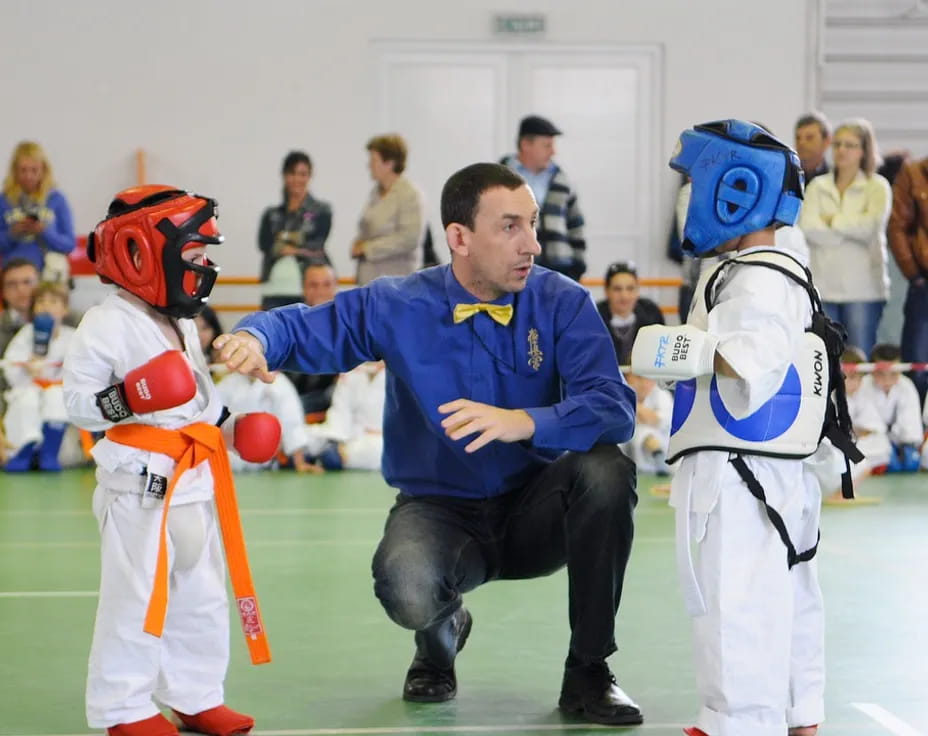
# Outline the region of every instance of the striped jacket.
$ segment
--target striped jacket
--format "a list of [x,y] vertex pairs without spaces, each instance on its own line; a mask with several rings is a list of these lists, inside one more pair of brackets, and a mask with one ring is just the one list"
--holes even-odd
[[[576,280],[580,279],[586,269],[585,256],[586,244],[583,233],[584,219],[578,204],[576,194],[562,169],[555,163],[555,170],[544,203],[540,203],[540,213],[537,234],[542,251],[536,261],[539,265],[562,273]],[[499,162],[508,165],[511,159],[506,157]]]

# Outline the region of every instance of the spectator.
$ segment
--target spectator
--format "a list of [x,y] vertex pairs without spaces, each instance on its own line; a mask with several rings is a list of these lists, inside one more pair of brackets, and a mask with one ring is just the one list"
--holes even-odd
[[531,188],[539,207],[538,240],[542,250],[536,264],[562,273],[578,281],[586,270],[584,229],[584,219],[577,200],[577,195],[562,168],[552,160],[556,152],[554,138],[563,133],[552,123],[543,117],[532,115],[521,119],[517,140],[517,152],[500,160],[522,176]]
[[[305,415],[310,415],[310,421],[318,421],[322,413],[327,411],[331,404],[338,374],[329,374],[313,375],[289,371],[285,373],[297,391]],[[333,300],[337,292],[337,278],[334,270],[330,265],[318,264],[307,268],[304,274],[303,289],[303,301],[309,306],[316,306]]]
[[38,268],[45,281],[68,282],[70,272],[66,255],[76,246],[71,211],[63,194],[55,188],[51,167],[43,150],[36,142],[22,142],[14,150],[0,200],[0,255],[4,264],[15,258],[26,258]]
[[0,279],[2,279],[2,291],[3,311],[0,315],[0,355],[5,350],[15,334],[19,331],[21,327],[31,321],[32,304],[35,291],[39,284],[40,276],[38,268],[33,261],[22,257],[16,257],[7,261],[0,272]]
[[325,246],[332,222],[332,212],[328,203],[316,199],[309,193],[309,184],[312,173],[312,163],[310,157],[302,151],[291,151],[285,158],[282,166],[283,186],[283,200],[281,204],[267,208],[261,219],[258,238],[258,245],[263,254],[261,275],[262,287],[262,309],[268,309],[301,301],[302,272],[309,263],[328,263]]
[[9,388],[6,398],[8,407],[3,419],[6,436],[15,453],[4,467],[7,472],[22,472],[30,470],[35,460],[41,470],[61,471],[58,457],[67,424],[67,417],[61,385],[62,363],[75,330],[61,323],[68,311],[68,289],[60,284],[43,283],[35,291],[35,317],[15,335],[4,353],[4,370]]
[[[903,166],[893,185],[893,206],[888,228],[889,245],[899,269],[908,282],[901,342],[901,357],[903,362],[928,362],[928,157]],[[912,376],[923,403],[928,393],[928,373],[921,371]]]
[[911,162],[912,158],[910,152],[906,149],[893,149],[882,154],[882,162],[877,169],[877,173],[886,178],[891,186],[904,166]]
[[669,440],[673,405],[673,395],[669,391],[660,386],[652,379],[626,371],[624,375],[630,386],[635,390],[637,400],[635,433],[631,441],[622,445],[623,452],[634,461],[639,472],[655,473],[660,476],[669,475],[670,469],[665,460]]
[[416,270],[425,227],[422,195],[404,174],[408,152],[405,140],[398,135],[382,135],[370,139],[366,146],[369,153],[369,169],[372,179],[376,182],[360,218],[358,235],[351,248],[351,257],[357,260],[357,283],[362,286],[381,275],[407,275]]
[[302,301],[309,306],[316,306],[334,299],[338,288],[338,281],[333,267],[327,264],[311,264],[304,272],[302,288]]
[[878,326],[889,293],[888,258],[886,243],[886,226],[891,206],[891,192],[888,182],[876,173],[877,145],[870,123],[862,119],[843,122],[834,133],[834,173],[814,179],[807,187],[799,222],[810,248],[810,267],[822,297],[824,309],[830,318],[846,326],[849,343],[869,353],[875,343]]
[[[855,482],[872,473],[884,473],[889,460],[891,448],[886,425],[868,391],[860,391],[864,381],[864,375],[850,367],[866,362],[866,358],[862,351],[854,347],[847,347],[841,359],[844,368],[847,403],[857,446],[864,455],[864,460],[853,465],[852,474]],[[828,500],[836,501],[842,499],[840,488],[836,488]]]
[[875,406],[883,422],[885,432],[891,444],[891,451],[887,468],[889,472],[912,472],[918,470],[921,444],[924,440],[924,428],[921,417],[921,405],[916,388],[910,379],[900,373],[892,365],[900,362],[900,350],[896,345],[880,344],[873,348],[871,359],[876,365],[872,375],[864,377],[860,393]]
[[638,275],[634,264],[629,262],[617,262],[610,265],[605,273],[604,284],[606,299],[597,303],[598,310],[612,337],[619,366],[627,366],[630,361],[632,347],[639,328],[651,324],[665,324],[663,315],[657,304],[651,300],[640,296]]
[[830,122],[821,112],[814,111],[800,117],[795,124],[795,142],[807,186],[813,179],[830,171],[826,156],[832,138]]

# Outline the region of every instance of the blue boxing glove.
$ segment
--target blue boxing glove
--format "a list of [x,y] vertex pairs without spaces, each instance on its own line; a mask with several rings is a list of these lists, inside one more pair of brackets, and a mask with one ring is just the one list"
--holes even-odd
[[48,355],[49,346],[55,326],[55,318],[50,314],[44,312],[35,314],[32,321],[33,329],[33,355],[40,357],[44,357]]

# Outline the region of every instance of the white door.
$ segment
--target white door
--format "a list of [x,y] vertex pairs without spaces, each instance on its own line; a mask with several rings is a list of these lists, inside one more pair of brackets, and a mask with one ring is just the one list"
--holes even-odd
[[660,80],[659,47],[530,47],[500,44],[437,46],[429,43],[391,43],[378,44],[380,83],[379,116],[383,132],[398,132],[408,140],[410,151],[408,174],[426,193],[433,233],[443,261],[448,261],[439,218],[439,200],[442,183],[456,170],[475,161],[495,161],[514,150],[518,121],[526,114],[538,114],[551,119],[565,134],[557,139],[557,160],[579,193],[579,202],[586,220],[588,277],[600,278],[609,262],[621,259],[634,259],[642,270],[654,274],[664,262],[663,246],[655,243],[654,234],[660,231],[657,211],[659,171]]

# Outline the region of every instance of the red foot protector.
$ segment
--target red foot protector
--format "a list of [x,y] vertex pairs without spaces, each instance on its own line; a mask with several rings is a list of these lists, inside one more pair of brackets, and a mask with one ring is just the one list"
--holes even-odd
[[159,713],[149,718],[125,724],[120,724],[107,728],[107,736],[178,736],[178,730],[169,720]]
[[241,734],[246,734],[254,727],[254,719],[250,716],[236,712],[224,705],[220,705],[193,715],[186,715],[177,711],[173,711],[187,729],[211,736],[235,736]]
[[685,728],[684,733],[688,736],[709,736],[700,729],[695,727],[690,728]]

